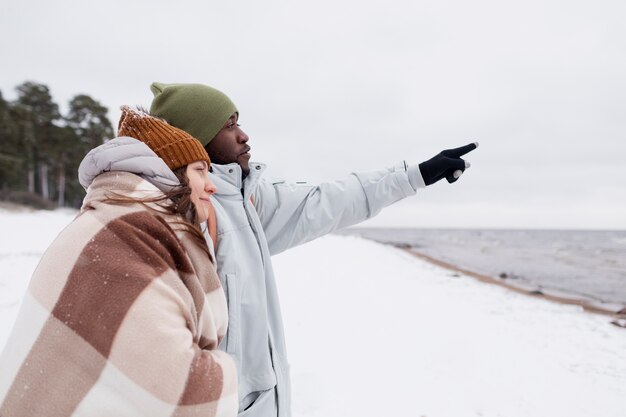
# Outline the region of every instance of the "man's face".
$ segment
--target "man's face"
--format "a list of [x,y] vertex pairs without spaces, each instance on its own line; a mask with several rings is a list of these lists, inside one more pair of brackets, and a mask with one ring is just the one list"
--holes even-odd
[[223,127],[213,139],[209,143],[206,148],[212,162],[219,164],[237,163],[241,166],[244,176],[247,176],[249,172],[250,148],[247,144],[249,138],[245,132],[241,129],[238,123],[238,114],[234,113],[228,120]]

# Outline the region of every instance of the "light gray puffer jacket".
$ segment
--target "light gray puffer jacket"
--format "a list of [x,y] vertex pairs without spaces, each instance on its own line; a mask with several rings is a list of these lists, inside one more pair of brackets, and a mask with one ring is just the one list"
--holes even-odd
[[267,180],[263,178],[264,164],[250,163],[250,173],[242,183],[241,169],[238,164],[221,165],[213,164],[212,178],[218,190],[213,199],[218,221],[218,232],[216,254],[218,272],[227,296],[229,313],[229,329],[220,347],[234,357],[238,367],[239,395],[239,417],[287,417],[291,415],[290,405],[291,399],[288,365],[280,306],[272,265],[271,256],[336,230],[358,223],[374,216],[383,208],[401,199],[415,194],[424,184],[417,165],[408,168],[404,162],[396,166],[371,172],[350,174],[347,178],[314,186]]

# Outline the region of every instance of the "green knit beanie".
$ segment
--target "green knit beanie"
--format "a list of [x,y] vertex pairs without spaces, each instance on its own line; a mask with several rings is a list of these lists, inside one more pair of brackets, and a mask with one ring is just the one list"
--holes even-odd
[[213,139],[232,115],[238,111],[233,102],[223,93],[213,88],[200,84],[167,84],[154,82],[151,86],[151,90],[154,96],[150,109],[150,114],[164,119],[172,125],[185,131],[201,141],[204,147]]

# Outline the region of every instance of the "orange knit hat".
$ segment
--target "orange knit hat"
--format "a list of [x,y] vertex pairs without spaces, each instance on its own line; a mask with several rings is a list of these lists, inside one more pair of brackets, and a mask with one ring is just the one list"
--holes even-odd
[[118,126],[118,136],[128,136],[139,140],[145,143],[173,170],[187,165],[193,162],[204,160],[210,165],[210,159],[205,149],[199,141],[184,131],[168,124],[165,120],[159,119],[140,109],[136,110],[126,106],[121,106],[122,114]]

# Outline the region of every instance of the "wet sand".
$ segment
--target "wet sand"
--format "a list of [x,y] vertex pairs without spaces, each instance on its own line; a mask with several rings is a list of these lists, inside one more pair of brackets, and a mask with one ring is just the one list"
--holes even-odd
[[525,285],[490,276],[472,271],[445,261],[440,260],[420,252],[416,250],[409,245],[384,243],[402,250],[420,259],[425,260],[433,264],[459,274],[469,276],[479,281],[499,286],[515,292],[528,296],[562,304],[579,306],[587,312],[608,316],[613,318],[612,323],[620,327],[626,327],[626,306],[610,303],[603,303],[595,300],[578,298],[572,296],[568,294],[560,294],[556,291],[552,290],[548,290],[538,287]]

